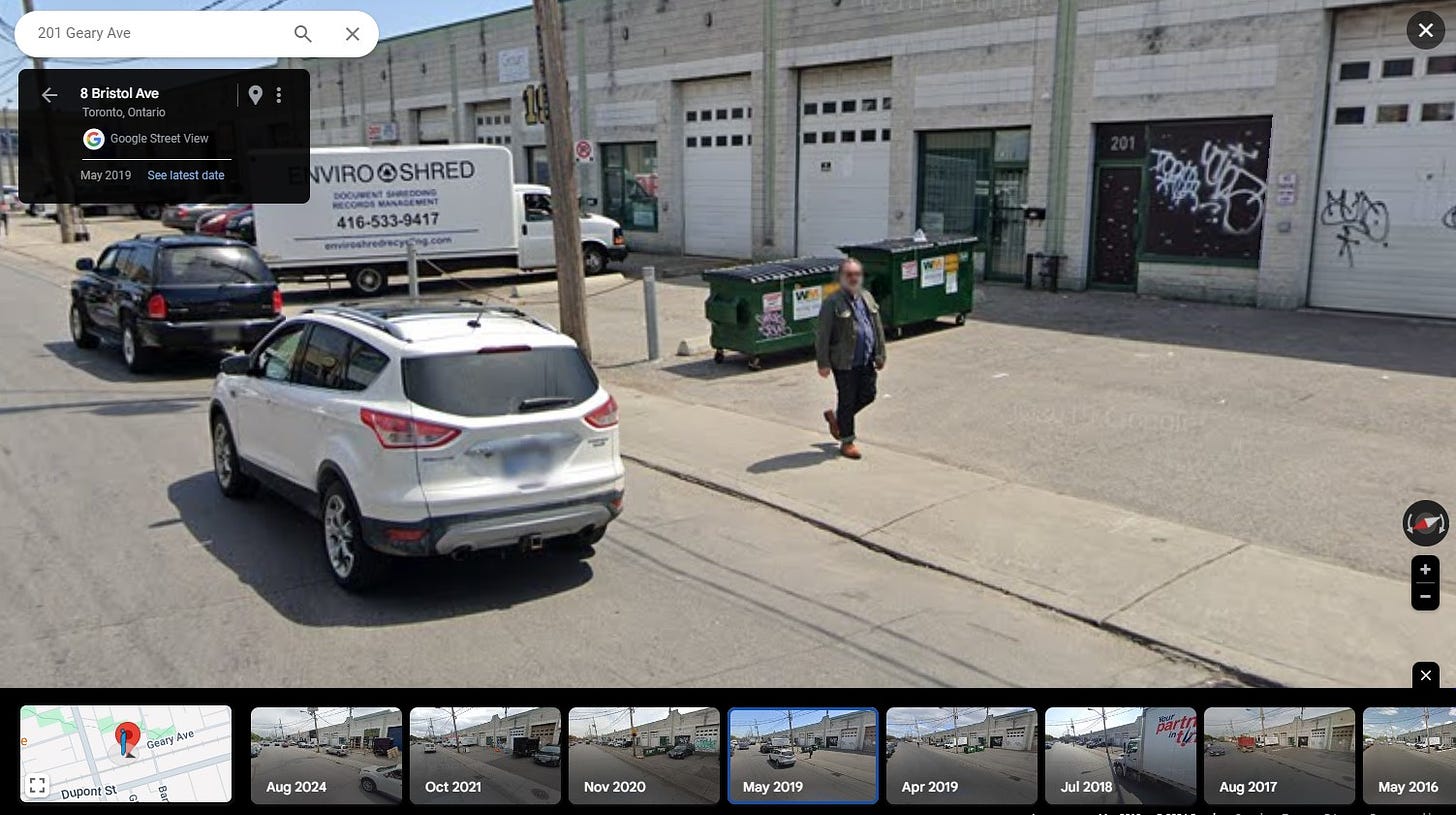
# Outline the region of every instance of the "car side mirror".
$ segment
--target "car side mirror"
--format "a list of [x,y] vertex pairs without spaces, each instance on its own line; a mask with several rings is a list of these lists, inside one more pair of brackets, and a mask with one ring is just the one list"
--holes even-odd
[[94,260],[88,257],[81,258],[78,258],[75,262],[75,267],[77,271],[86,272],[92,271],[95,267]]
[[236,376],[246,376],[252,373],[252,361],[250,356],[246,354],[235,354],[224,358],[220,364],[220,372],[225,375]]

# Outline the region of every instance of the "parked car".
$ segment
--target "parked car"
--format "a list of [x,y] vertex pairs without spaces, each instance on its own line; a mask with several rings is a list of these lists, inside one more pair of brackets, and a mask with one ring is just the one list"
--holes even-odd
[[200,215],[194,228],[195,233],[216,236],[225,236],[227,224],[231,218],[251,211],[251,205],[235,205]]
[[692,744],[686,743],[680,743],[671,748],[667,754],[668,758],[673,759],[683,759],[695,753],[695,748]]
[[200,202],[169,205],[163,208],[161,215],[161,222],[165,226],[190,232],[195,229],[199,220],[202,216],[214,213],[237,205],[236,202]]
[[257,742],[252,742],[250,746],[250,758],[256,758],[262,753],[262,745]]
[[740,740],[736,745],[736,750],[745,750],[750,748],[750,742],[746,740]]
[[402,799],[402,768],[400,764],[395,764],[371,768],[360,768],[360,788],[366,793],[377,793],[398,801]]
[[343,757],[348,756],[349,752],[347,747],[340,745],[334,745],[327,748],[326,752],[329,754]]
[[773,752],[774,749],[770,741],[765,740],[759,744],[759,752],[762,754],[767,754]]
[[423,752],[428,753],[437,753],[437,744],[430,742],[432,743],[426,743],[423,748]]
[[321,517],[321,551],[337,584],[349,590],[364,589],[387,576],[393,557],[462,556],[475,552],[536,552],[551,544],[586,549],[598,542],[623,508],[624,470],[618,448],[617,407],[572,339],[517,310],[472,301],[460,303],[376,302],[360,307],[317,307],[282,324],[250,353],[225,359],[214,387],[210,419],[216,480],[224,495],[241,499],[265,484]]
[[885,752],[885,757],[888,758],[893,756],[897,748],[897,743],[893,741],[886,741],[884,746]]
[[796,763],[796,758],[791,748],[779,748],[772,751],[769,755],[768,762],[776,768],[780,768],[792,766]]
[[540,747],[532,756],[535,763],[547,766],[559,766],[561,759],[561,748],[557,745],[546,745]]
[[1043,750],[1049,750],[1053,748],[1053,742],[1049,740],[1045,740],[1043,743]]
[[253,245],[256,245],[256,234],[254,224],[254,215],[251,208],[246,211],[235,214],[228,218],[224,231],[225,236],[243,241]]
[[253,249],[244,243],[225,239],[165,236],[128,239],[107,247],[95,261],[84,257],[75,263],[80,274],[70,285],[69,323],[72,339],[78,348],[93,349],[104,339],[118,342],[129,370],[140,373],[154,366],[165,351],[249,348],[282,322],[282,295],[276,281]]
[[1226,747],[1220,743],[1211,743],[1205,751],[1207,756],[1222,756],[1226,755],[1227,751]]

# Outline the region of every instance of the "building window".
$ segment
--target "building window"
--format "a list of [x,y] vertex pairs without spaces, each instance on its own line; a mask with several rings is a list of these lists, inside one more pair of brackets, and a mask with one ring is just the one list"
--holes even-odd
[[526,148],[528,181],[531,183],[549,186],[551,181],[548,153],[544,146],[532,146]]
[[716,137],[715,145],[720,147],[724,147],[728,146],[728,140],[726,135],[720,135]]
[[1341,81],[1352,80],[1361,80],[1368,79],[1370,75],[1370,63],[1367,61],[1342,63],[1340,66],[1339,78]]
[[732,146],[743,146],[744,142],[744,136],[741,134],[737,134],[732,136]]
[[697,111],[690,110],[686,112],[686,122],[697,122]]
[[864,112],[875,112],[878,108],[878,100],[875,98],[870,98],[862,100],[861,107]]
[[882,98],[880,106],[882,110],[886,110],[887,111],[892,109],[892,104],[891,97],[886,96]]
[[1334,119],[1335,125],[1359,125],[1364,123],[1365,119],[1365,108],[1361,105],[1356,107],[1341,107],[1336,109]]
[[835,114],[837,111],[837,103],[833,101],[827,101],[822,104],[822,112],[827,115],[830,114]]
[[818,140],[818,134],[815,132],[805,132],[803,135],[803,143],[808,145],[817,144]]
[[729,111],[726,109],[718,109],[716,116],[717,120],[727,120],[729,116]]
[[1377,106],[1377,123],[1403,123],[1408,121],[1409,113],[1409,106],[1405,104],[1391,104]]
[[887,142],[891,140],[891,131],[889,128],[881,129],[881,141]]
[[744,118],[744,108],[740,107],[732,108],[731,114],[731,118],[736,120]]
[[872,142],[876,141],[877,133],[876,129],[866,129],[861,131],[860,136],[860,141],[865,142]]
[[623,224],[625,229],[640,231],[658,231],[658,194],[657,147],[655,142],[633,143],[608,144],[602,145],[603,185],[603,213]]
[[696,148],[698,141],[696,137],[687,137],[686,142],[686,148]]
[[840,132],[840,141],[843,143],[852,143],[856,141],[856,132],[853,130],[845,130]]
[[809,116],[818,114],[818,103],[805,103],[804,108],[804,115]]
[[837,142],[837,134],[833,131],[826,131],[822,133],[821,138],[822,143],[827,144],[832,144]]
[[1426,75],[1456,74],[1456,55],[1446,55],[1444,56],[1434,56],[1428,57]]
[[1414,58],[1401,58],[1397,59],[1385,60],[1382,66],[1382,78],[1392,78],[1409,77],[1414,75]]
[[844,100],[841,104],[840,109],[842,113],[851,113],[855,112],[857,108],[857,104],[856,100]]
[[1456,103],[1448,102],[1424,103],[1421,109],[1421,121],[1425,122],[1440,121],[1451,121],[1456,120]]

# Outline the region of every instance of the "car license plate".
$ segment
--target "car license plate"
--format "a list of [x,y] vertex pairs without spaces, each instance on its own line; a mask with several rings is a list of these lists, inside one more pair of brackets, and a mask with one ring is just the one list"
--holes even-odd
[[510,451],[503,458],[503,469],[506,477],[525,479],[543,476],[551,470],[553,457],[549,448],[543,445],[525,445]]

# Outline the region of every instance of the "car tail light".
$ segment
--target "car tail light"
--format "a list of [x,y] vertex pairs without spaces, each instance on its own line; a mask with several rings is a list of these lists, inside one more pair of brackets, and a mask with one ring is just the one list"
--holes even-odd
[[272,310],[275,315],[282,314],[284,302],[282,294],[280,289],[275,288],[272,293]]
[[439,447],[455,439],[462,432],[455,428],[372,410],[367,408],[361,408],[360,415],[362,422],[373,430],[381,445],[387,449],[422,449]]
[[609,395],[608,399],[604,404],[587,414],[584,418],[587,424],[598,429],[605,429],[618,425],[618,406],[614,398]]
[[162,294],[158,293],[153,293],[147,301],[146,307],[148,319],[166,319],[168,309],[166,301]]

